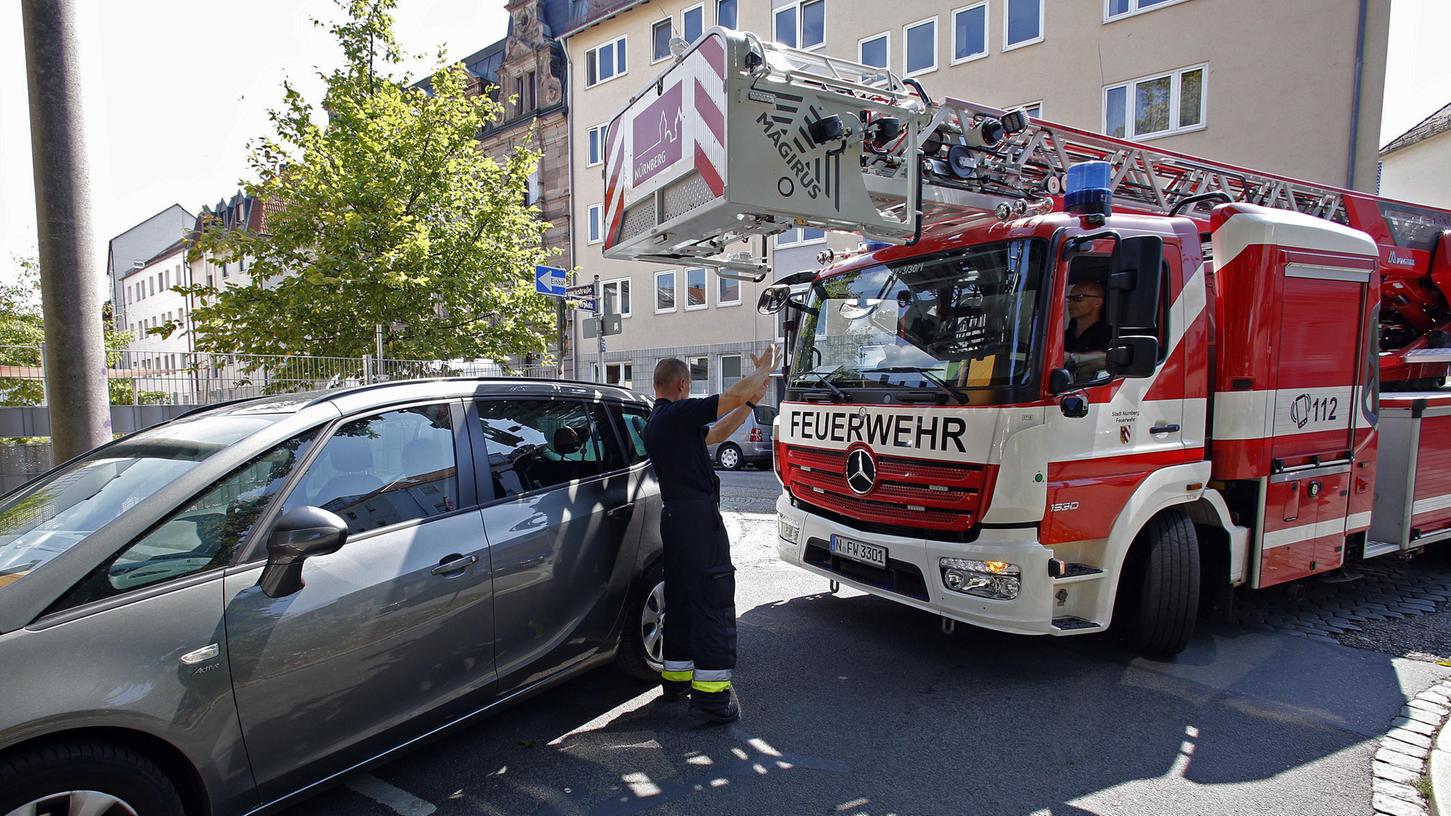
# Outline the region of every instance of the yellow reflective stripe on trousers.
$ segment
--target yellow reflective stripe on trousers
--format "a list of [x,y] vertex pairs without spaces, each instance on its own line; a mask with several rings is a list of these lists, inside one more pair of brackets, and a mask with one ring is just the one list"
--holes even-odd
[[666,681],[679,682],[690,682],[693,678],[693,670],[675,671],[666,670],[661,672],[662,679]]
[[723,681],[710,681],[694,680],[692,683],[693,690],[709,693],[714,693],[728,691],[731,687],[731,683],[729,680]]

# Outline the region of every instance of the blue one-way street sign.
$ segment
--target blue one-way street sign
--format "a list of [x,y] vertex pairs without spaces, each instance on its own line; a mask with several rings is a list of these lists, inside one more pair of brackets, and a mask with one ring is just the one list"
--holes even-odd
[[536,290],[542,294],[558,297],[566,296],[567,280],[567,272],[563,269],[540,265],[535,267],[536,277]]

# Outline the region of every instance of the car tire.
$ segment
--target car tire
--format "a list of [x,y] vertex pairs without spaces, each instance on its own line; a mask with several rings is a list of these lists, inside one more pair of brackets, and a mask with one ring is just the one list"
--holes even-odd
[[740,470],[743,464],[743,455],[741,449],[734,444],[726,443],[718,448],[716,457],[718,466],[723,470],[732,471]]
[[1182,651],[1192,637],[1196,624],[1201,588],[1201,567],[1198,543],[1192,522],[1182,510],[1169,510],[1153,518],[1136,539],[1119,584],[1122,632],[1136,650],[1148,656],[1170,657]]
[[663,566],[658,560],[642,574],[635,584],[626,613],[625,628],[621,635],[621,642],[617,655],[617,665],[625,674],[642,681],[658,681],[663,668],[664,584]]
[[[98,812],[144,816],[184,816],[184,806],[175,785],[158,766],[130,749],[105,742],[80,741],[55,743],[22,750],[0,761],[0,814],[9,814],[31,806],[39,812]],[[109,809],[100,809],[108,798],[113,801]]]

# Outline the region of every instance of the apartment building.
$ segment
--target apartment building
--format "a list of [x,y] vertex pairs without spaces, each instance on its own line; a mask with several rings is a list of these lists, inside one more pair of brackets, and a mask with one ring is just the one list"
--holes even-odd
[[128,302],[122,287],[122,279],[130,276],[139,265],[144,265],[179,239],[193,226],[196,216],[178,204],[172,204],[116,236],[108,241],[107,278],[108,297],[111,302],[114,328],[127,331],[135,322],[126,313]]
[[1451,174],[1451,103],[1444,106],[1387,144],[1380,152],[1382,167],[1380,181],[1380,193],[1384,196],[1451,209],[1451,188],[1446,183]]
[[[1053,121],[1294,177],[1369,190],[1375,189],[1378,131],[1384,83],[1390,0],[961,0],[946,4],[920,0],[867,4],[840,0],[575,0],[564,41],[570,67],[570,127],[573,161],[573,255],[586,280],[598,274],[605,283],[607,307],[622,314],[623,333],[609,339],[606,378],[646,384],[642,375],[622,368],[631,352],[664,347],[749,347],[778,336],[778,321],[755,313],[754,302],[762,285],[725,281],[708,270],[606,260],[601,254],[603,128],[631,97],[669,65],[671,37],[692,41],[714,24],[748,30],[786,44],[882,66],[921,82],[934,98],[949,95],[1005,108],[1019,106]],[[797,229],[775,237],[768,249],[777,275],[815,267],[818,251],[856,245],[855,237]],[[726,348],[702,363],[700,391],[718,389],[735,373],[737,349]],[[580,341],[583,359],[591,359],[592,341]]]

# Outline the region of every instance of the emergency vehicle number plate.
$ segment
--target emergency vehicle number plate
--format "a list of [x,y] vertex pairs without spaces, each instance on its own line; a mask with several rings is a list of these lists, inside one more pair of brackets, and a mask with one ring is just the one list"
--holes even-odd
[[830,541],[830,550],[834,554],[880,568],[886,568],[887,552],[886,547],[860,542],[832,534]]

